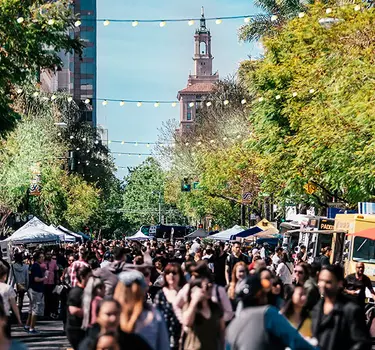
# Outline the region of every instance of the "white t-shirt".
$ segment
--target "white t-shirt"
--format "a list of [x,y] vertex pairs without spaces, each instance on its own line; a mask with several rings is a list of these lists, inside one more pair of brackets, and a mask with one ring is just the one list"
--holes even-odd
[[10,316],[10,298],[16,298],[16,294],[14,289],[9,285],[5,283],[1,282],[0,283],[0,294],[3,300],[4,310],[7,316]]
[[[281,262],[278,266],[276,271],[276,275],[279,276],[284,285],[288,284],[292,284],[293,279],[292,276],[293,268],[294,268],[293,264],[289,262],[287,263]],[[287,264],[288,266],[285,265]]]
[[278,266],[280,262],[280,259],[278,255],[276,254],[274,254],[272,258],[272,261],[273,265]]

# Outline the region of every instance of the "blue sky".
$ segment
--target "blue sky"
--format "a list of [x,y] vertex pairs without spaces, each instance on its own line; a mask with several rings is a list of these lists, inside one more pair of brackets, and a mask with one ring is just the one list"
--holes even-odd
[[[140,23],[135,29],[129,23],[111,23],[108,27],[98,22],[98,60],[98,98],[130,99],[139,100],[175,100],[178,91],[186,87],[189,72],[193,70],[193,64],[194,34],[197,23],[191,27],[185,22],[180,23],[169,23],[161,29],[158,23]],[[191,0],[187,1],[165,0],[156,1],[152,0],[97,0],[98,18],[121,19],[158,19],[181,18],[199,18],[201,6],[205,7],[205,17],[248,15],[260,12],[250,0]],[[108,130],[110,140],[156,142],[158,135],[158,128],[169,119],[179,119],[179,107],[173,108],[169,105],[161,105],[156,109],[152,104],[138,107],[134,103],[120,107],[118,103],[113,102],[104,107],[98,102],[98,123]],[[230,20],[218,25],[213,22],[208,23],[212,37],[212,51],[214,58],[214,71],[218,70],[221,78],[235,73],[239,62],[251,56],[259,56],[259,50],[256,44],[243,43],[239,44],[237,37],[237,30],[243,24],[243,20]],[[115,152],[132,152],[149,153],[152,149],[145,146],[110,144],[111,150]],[[145,158],[122,156],[115,155],[117,166],[134,166],[142,162]],[[119,168],[118,176],[123,177],[127,171]]]

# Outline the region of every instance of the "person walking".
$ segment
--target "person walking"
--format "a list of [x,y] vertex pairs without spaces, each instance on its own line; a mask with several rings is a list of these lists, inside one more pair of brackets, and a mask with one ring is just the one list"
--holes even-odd
[[318,280],[318,284],[319,290],[323,297],[315,306],[312,312],[312,334],[318,341],[321,350],[371,350],[371,344],[369,334],[365,322],[363,310],[356,304],[348,300],[343,296],[342,291],[344,283],[344,275],[342,267],[338,265],[327,265],[322,267]]
[[260,275],[256,273],[248,276],[239,295],[243,308],[239,315],[228,325],[226,338],[229,349],[238,350],[283,350],[287,347],[300,350],[316,350],[316,348],[307,342],[299,333],[276,308],[267,304],[267,294],[270,284],[269,280],[261,280]]
[[148,285],[142,273],[136,270],[122,272],[118,276],[119,281],[114,292],[114,299],[118,301],[121,305],[120,328],[124,333],[134,333],[141,336],[149,345],[154,350],[165,350],[170,347],[169,338],[165,322],[159,311],[151,305],[146,302],[146,296]]
[[303,337],[308,338],[312,338],[311,325],[312,321],[309,313],[305,306],[307,301],[306,293],[304,287],[300,285],[294,285],[289,291],[287,296],[286,303],[282,309],[281,312],[289,321],[300,333]]
[[215,350],[224,348],[224,344],[225,324],[223,318],[223,314],[217,303],[211,302],[212,286],[212,280],[206,277],[202,278],[195,278],[189,282],[189,291],[188,302],[184,305],[182,317],[182,324],[184,328],[184,333],[182,339],[182,348],[185,350]]
[[87,266],[83,266],[78,269],[75,276],[77,280],[76,286],[71,289],[68,296],[67,304],[68,310],[67,314],[66,333],[68,339],[70,343],[74,350],[78,349],[79,344],[85,336],[85,332],[82,328],[83,314],[83,305],[82,307],[84,289],[86,285],[91,273],[91,269]]
[[357,262],[356,267],[356,272],[348,275],[345,279],[344,287],[345,287],[344,291],[347,295],[349,299],[356,303],[364,310],[365,305],[366,293],[366,287],[370,292],[375,300],[375,294],[370,278],[364,274],[365,266],[363,262]]
[[50,251],[47,251],[45,255],[45,261],[41,264],[41,268],[45,271],[46,277],[44,281],[44,296],[45,302],[44,317],[50,317],[56,320],[58,311],[58,296],[53,294],[53,291],[58,282],[58,268],[56,260],[52,259],[52,255]]
[[180,265],[176,263],[168,263],[164,270],[164,287],[155,295],[154,304],[166,321],[166,324],[169,336],[170,346],[171,349],[178,349],[182,328],[173,308],[173,303],[175,302],[178,291],[182,288],[185,283],[184,275]]
[[241,282],[245,280],[247,276],[248,272],[248,270],[246,265],[243,261],[239,261],[234,267],[232,273],[232,277],[228,290],[228,296],[231,302],[233,310],[234,311],[236,310],[237,302],[237,293],[241,284]]
[[18,306],[20,313],[22,312],[24,297],[28,289],[29,285],[29,266],[23,263],[23,254],[19,252],[14,255],[14,262],[10,268],[10,285],[16,290]]
[[323,250],[322,254],[320,258],[320,263],[322,268],[327,265],[330,265],[330,259],[332,250],[331,247],[327,246],[328,247],[323,248]]
[[71,286],[72,288],[76,286],[78,282],[77,278],[77,274],[78,270],[82,267],[89,267],[89,265],[87,261],[87,252],[86,250],[82,245],[79,249],[79,256],[78,260],[74,261],[70,267],[70,280]]
[[30,299],[29,312],[25,328],[30,334],[38,334],[39,332],[35,328],[37,317],[44,315],[44,308],[45,306],[43,290],[44,292],[44,282],[47,278],[42,269],[41,265],[44,261],[44,254],[38,251],[34,253],[33,258],[34,263],[32,265],[30,270],[28,294]]
[[234,242],[232,248],[232,252],[231,254],[227,256],[226,265],[226,279],[227,285],[230,283],[232,275],[232,271],[234,267],[238,262],[243,261],[247,266],[248,262],[248,257],[244,255],[241,251],[241,243],[239,242]]
[[213,259],[214,269],[215,283],[220,286],[225,287],[226,285],[226,279],[225,275],[226,261],[228,255],[225,251],[225,246],[224,242],[216,242],[214,248],[215,250],[215,254]]
[[15,300],[16,294],[12,286],[8,285],[6,281],[8,274],[8,269],[5,265],[0,262],[0,295],[2,299],[5,313],[7,317],[6,331],[5,332],[10,339],[11,335],[11,323],[10,312],[12,308],[13,312],[17,319],[19,326],[22,326],[21,318],[20,313]]
[[284,251],[281,256],[280,262],[276,270],[276,276],[280,277],[285,287],[292,285],[293,279],[293,268],[294,268],[293,264],[290,259],[288,253]]

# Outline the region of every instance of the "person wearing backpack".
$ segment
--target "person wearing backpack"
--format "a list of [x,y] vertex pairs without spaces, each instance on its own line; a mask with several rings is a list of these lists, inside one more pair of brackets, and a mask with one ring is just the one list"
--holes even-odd
[[284,286],[288,286],[292,285],[293,279],[293,268],[294,268],[293,264],[290,260],[288,253],[284,251],[281,256],[280,262],[278,266],[276,271],[276,275],[280,278],[283,283]]

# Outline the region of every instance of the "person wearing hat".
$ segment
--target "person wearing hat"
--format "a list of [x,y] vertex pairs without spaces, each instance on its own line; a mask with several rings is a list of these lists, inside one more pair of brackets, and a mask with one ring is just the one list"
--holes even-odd
[[139,335],[145,340],[153,350],[163,350],[170,349],[169,338],[165,322],[160,313],[156,308],[151,305],[146,303],[146,294],[148,287],[144,276],[140,271],[134,270],[122,272],[118,275],[119,282],[117,285],[114,294],[114,299],[118,301],[121,305],[120,328],[124,333],[134,333]]
[[227,343],[231,349],[242,350],[283,350],[287,347],[300,350],[312,350],[316,348],[306,341],[284,316],[280,315],[278,310],[274,307],[267,304],[267,294],[266,292],[270,282],[267,280],[261,280],[259,274],[252,274],[244,282],[241,290],[238,295],[241,301],[243,309],[239,314],[229,325],[227,329],[226,339]]

